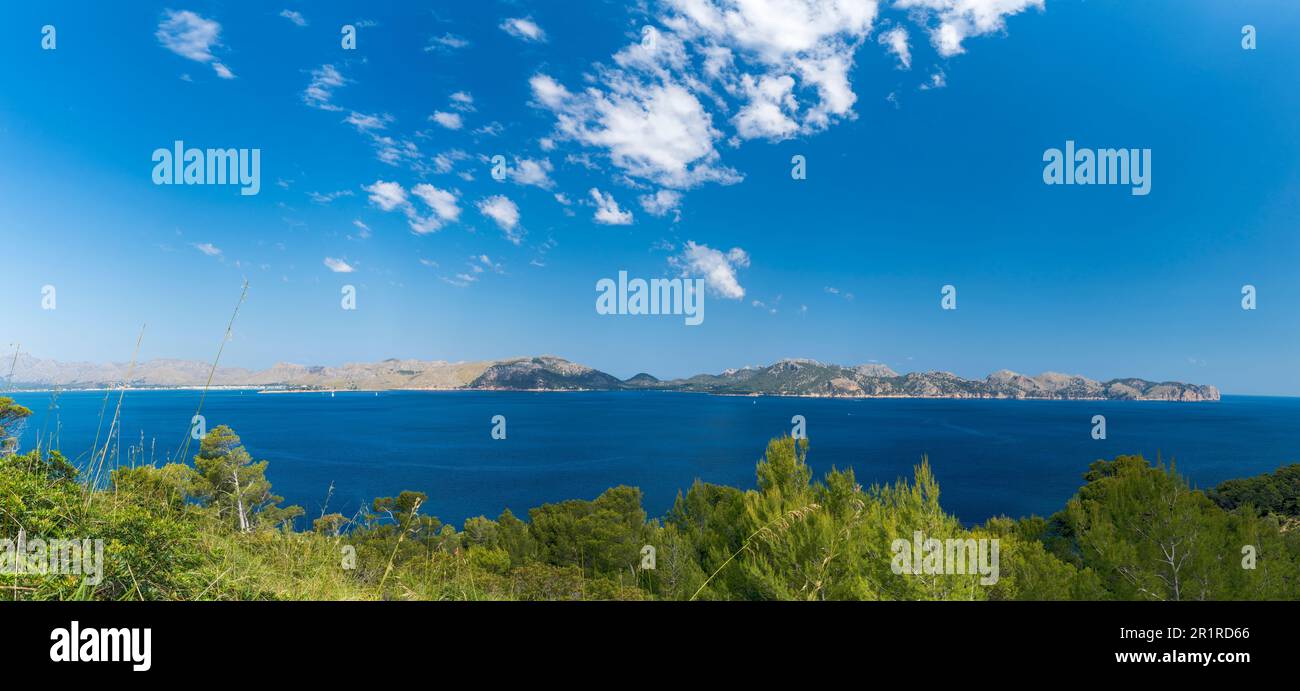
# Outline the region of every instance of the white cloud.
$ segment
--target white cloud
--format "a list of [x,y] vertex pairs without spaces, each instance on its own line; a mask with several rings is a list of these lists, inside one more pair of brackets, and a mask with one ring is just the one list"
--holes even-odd
[[330,102],[335,89],[346,84],[346,80],[333,65],[327,64],[311,71],[311,81],[302,96],[304,103],[313,107],[329,111],[338,111],[343,110]]
[[521,159],[517,158],[513,167],[510,172],[514,181],[523,185],[530,185],[549,190],[554,184],[548,174],[553,170],[553,166],[548,159],[535,160],[531,159]]
[[460,273],[452,277],[443,276],[439,279],[445,282],[456,287],[465,287],[479,279],[475,276],[467,273]]
[[530,18],[508,18],[499,26],[502,30],[515,37],[528,42],[545,42],[547,39],[545,32]]
[[778,140],[823,129],[837,119],[853,117],[852,108],[856,98],[848,82],[854,52],[870,32],[877,12],[877,0],[662,0],[666,10],[653,49],[635,42],[612,56],[617,67],[597,66],[591,86],[574,93],[543,72],[530,80],[535,104],[556,114],[556,137],[603,150],[626,175],[681,190],[707,182],[734,183],[742,176],[722,164],[715,143],[724,138],[705,102],[713,104],[736,129],[736,140],[759,138]]
[[799,131],[800,125],[794,118],[797,114],[798,104],[793,94],[795,81],[790,75],[764,76],[756,80],[751,75],[744,75],[740,85],[750,102],[742,108],[733,119],[738,135],[745,139],[762,137],[777,140],[788,138]]
[[[910,31],[894,21],[919,23],[945,57],[960,51],[963,38],[1003,29],[1005,17],[1029,7],[1042,7],[1045,0],[798,0],[659,0],[653,21],[654,42],[632,41],[584,74],[581,86],[568,87],[544,71],[530,78],[532,104],[554,115],[554,129],[542,138],[543,149],[550,152],[560,142],[572,142],[593,152],[566,152],[565,161],[590,163],[592,154],[602,157],[626,178],[680,191],[711,182],[727,184],[741,180],[741,175],[722,161],[717,142],[736,146],[753,139],[776,141],[811,135],[858,116],[853,109],[858,99],[850,80],[859,47],[879,44],[899,61],[901,69],[909,69],[913,59]],[[897,15],[875,41],[870,40],[882,8],[888,6]],[[938,88],[944,84],[939,71],[924,88]]]
[[354,219],[352,223],[359,231],[358,236],[359,234],[360,239],[367,239],[372,236],[372,232],[368,225],[363,222],[359,219]]
[[[440,280],[454,286],[463,288],[479,280],[480,276],[490,272],[500,274],[505,274],[503,265],[493,261],[486,253],[468,257],[465,271],[449,276],[439,276]],[[420,260],[428,266],[437,267],[437,263]]]
[[678,191],[662,189],[651,195],[642,195],[639,199],[642,208],[654,216],[664,216],[671,212],[679,211],[682,195]]
[[461,210],[457,203],[457,196],[451,191],[443,190],[426,183],[416,184],[411,193],[425,202],[434,212],[441,221],[454,222],[458,220]]
[[518,225],[520,217],[518,208],[515,203],[503,195],[494,195],[478,201],[477,206],[480,213],[494,221],[502,230],[506,239],[516,245],[521,244],[522,238]]
[[155,36],[164,47],[178,55],[197,62],[212,64],[219,77],[226,79],[234,79],[234,74],[223,64],[218,61],[212,51],[213,47],[220,45],[220,38],[221,25],[214,20],[207,19],[189,10],[177,11],[165,10],[164,17],[157,30]]
[[376,152],[376,158],[386,164],[396,166],[404,161],[410,163],[412,169],[419,172],[425,168],[420,152],[417,146],[409,140],[377,135],[373,133],[369,133]]
[[372,130],[378,130],[385,129],[389,123],[393,122],[393,116],[386,114],[377,115],[360,113],[361,112],[351,111],[344,121],[352,125],[360,132],[367,133]]
[[377,181],[371,185],[362,188],[369,193],[369,201],[385,212],[400,211],[405,215],[412,231],[418,234],[426,234],[440,230],[445,223],[458,221],[461,210],[456,193],[452,191],[443,190],[426,183],[417,184],[411,191],[414,196],[422,201],[431,209],[432,213],[424,215],[411,203],[407,191],[397,182]]
[[465,112],[472,112],[475,110],[473,98],[471,94],[464,91],[459,91],[451,94],[450,98],[453,108]]
[[222,255],[222,250],[210,243],[197,243],[192,246],[204,254],[211,257],[216,257]]
[[442,228],[442,222],[434,215],[420,216],[412,207],[408,214],[408,225],[413,232],[418,235],[423,235],[436,232]]
[[885,47],[898,58],[901,69],[910,69],[911,63],[911,55],[908,41],[909,35],[906,29],[902,27],[897,27],[882,33],[879,38],[879,43]]
[[430,42],[423,50],[430,52],[437,50],[455,50],[466,47],[471,43],[462,37],[446,32],[443,36],[430,38]]
[[602,192],[593,187],[589,192],[597,208],[592,218],[598,223],[608,225],[627,225],[633,222],[633,214],[629,211],[622,210],[614,199],[611,194]]
[[731,44],[753,53],[764,62],[778,64],[795,55],[813,53],[826,47],[829,42],[842,35],[859,36],[869,31],[877,13],[877,1],[870,0],[666,0],[674,12],[668,23],[677,33],[712,39],[724,44]]
[[928,81],[918,87],[922,90],[938,89],[946,87],[946,75],[942,69],[936,69],[931,75]]
[[348,197],[353,196],[352,190],[341,190],[327,193],[310,192],[309,196],[314,203],[327,204],[338,198],[347,196]]
[[480,264],[495,273],[504,273],[504,269],[500,263],[496,263],[491,260],[489,256],[482,254],[470,259],[477,259]]
[[965,52],[962,43],[966,38],[1005,31],[1005,18],[1031,8],[1042,10],[1044,6],[1044,0],[895,0],[895,6],[900,9],[917,11],[933,16],[936,23],[930,27],[931,42],[942,57],[948,57]]
[[325,257],[323,261],[324,265],[331,271],[337,273],[351,273],[355,271],[355,268],[344,260],[331,257]]
[[738,133],[740,137],[782,138],[788,136],[788,125],[772,117],[770,90],[736,88],[746,76],[761,86],[764,79],[791,78],[792,93],[811,91],[816,93],[802,98],[807,104],[801,111],[784,113],[805,133],[819,131],[839,118],[852,117],[852,107],[856,99],[847,77],[857,48],[870,33],[879,7],[875,0],[665,0],[672,10],[665,22],[683,40],[705,55],[705,74],[721,81],[724,89],[745,96],[760,115],[763,111],[780,127],[764,128],[762,119],[746,121],[752,126]]
[[435,172],[442,174],[450,173],[454,168],[456,162],[467,160],[471,157],[465,152],[458,149],[455,149],[437,154],[434,158],[433,163]]
[[428,118],[445,128],[453,130],[460,130],[463,126],[463,122],[460,114],[438,111]]
[[540,104],[553,110],[559,109],[565,102],[573,97],[568,90],[549,76],[543,73],[539,73],[530,78],[530,86],[534,96]]
[[737,269],[748,267],[750,263],[748,254],[741,248],[734,248],[725,253],[688,240],[680,255],[670,258],[670,264],[679,269],[682,275],[688,277],[703,276],[708,287],[715,293],[725,298],[738,300],[744,298],[745,290],[738,282]]
[[400,184],[395,182],[377,181],[369,186],[364,186],[363,190],[369,192],[369,201],[384,211],[391,211],[398,208],[403,208],[409,205],[406,192]]
[[734,182],[740,178],[734,170],[716,165],[720,157],[713,144],[721,135],[713,126],[711,116],[692,93],[678,84],[641,84],[625,77],[608,80],[609,92],[592,87],[580,93],[572,93],[548,75],[538,73],[530,81],[535,102],[553,112],[557,119],[557,135],[586,145],[605,149],[612,163],[630,176],[645,179],[667,187],[688,188],[707,181]]
[[279,16],[288,20],[299,27],[305,27],[308,23],[302,14],[296,11],[285,9],[280,12]]

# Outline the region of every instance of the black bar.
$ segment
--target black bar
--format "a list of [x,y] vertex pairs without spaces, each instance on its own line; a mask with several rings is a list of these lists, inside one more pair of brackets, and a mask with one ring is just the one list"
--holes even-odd
[[[448,666],[486,666],[495,673],[534,673],[539,678],[560,674],[556,661],[579,665],[624,661],[630,674],[642,664],[730,668],[737,664],[753,673],[784,658],[797,665],[826,664],[847,670],[882,665],[895,669],[978,679],[1041,668],[1063,682],[1076,674],[1117,676],[1292,672],[1296,661],[1295,628],[1300,602],[1215,602],[1159,603],[1105,602],[638,603],[222,602],[182,603],[62,602],[52,603],[8,602],[0,605],[0,645],[5,661],[55,680],[67,674],[186,675],[221,664],[213,656],[227,656],[241,665],[270,666],[287,674],[328,672],[333,664],[374,665],[373,673],[410,660],[430,662],[445,655]],[[130,662],[52,662],[51,631],[69,628],[74,620],[80,628],[150,628],[150,670],[135,673]],[[1248,654],[1241,662],[1117,662],[1117,653],[1175,653]],[[1122,638],[1121,630],[1162,632],[1160,638]],[[1171,627],[1183,635],[1170,639]]]

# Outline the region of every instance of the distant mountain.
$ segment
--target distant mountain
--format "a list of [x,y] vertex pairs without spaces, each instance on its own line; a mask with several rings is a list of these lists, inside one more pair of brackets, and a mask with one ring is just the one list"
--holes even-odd
[[[335,367],[307,366],[281,362],[268,369],[255,371],[239,368],[218,367],[211,382],[215,386],[244,386],[301,389],[452,389],[464,387],[485,371],[493,362],[457,362],[388,359],[377,363],[351,363]],[[211,369],[211,364],[194,361],[154,360],[137,363],[132,370],[129,363],[63,363],[20,354],[16,362],[6,358],[0,361],[0,381],[7,377],[9,366],[13,365],[12,386],[19,387],[95,388],[120,385],[124,380],[131,386],[144,388],[191,387],[204,385]]]
[[612,375],[556,357],[544,356],[503,361],[491,365],[464,388],[474,389],[515,390],[614,390],[623,388],[623,382]]
[[718,375],[698,375],[686,379],[658,382],[653,388],[725,394],[769,394],[774,395],[861,396],[874,395],[872,382],[883,378],[898,377],[897,373],[886,366],[875,364],[850,367],[823,364],[812,360],[786,359],[766,367],[750,367],[726,371]]
[[766,367],[751,367],[726,371],[718,375],[701,375],[638,387],[723,394],[748,395],[752,394],[845,397],[976,398],[1160,400],[1195,401],[1218,400],[1220,395],[1215,387],[1172,382],[1154,382],[1133,378],[1098,382],[1081,376],[1047,373],[1032,377],[1002,370],[980,380],[965,379],[947,372],[920,372],[901,375],[884,365],[874,364],[851,367],[821,363],[811,360],[787,359]]
[[623,381],[624,385],[632,387],[642,387],[656,384],[661,380],[651,375],[643,372],[633,376]]
[[[1002,369],[983,379],[965,379],[954,374],[936,371],[901,374],[881,364],[843,366],[791,358],[763,367],[749,367],[665,381],[643,372],[626,380],[552,355],[495,361],[457,362],[388,359],[377,363],[352,363],[334,367],[307,366],[282,363],[258,372],[239,368],[218,368],[211,379],[214,386],[298,390],[484,389],[488,390],[656,390],[735,395],[769,395],[851,397],[1074,399],[1218,401],[1220,393],[1214,386],[1127,378],[1100,382],[1080,376],[1048,372],[1033,377]],[[207,381],[210,366],[201,362],[163,359],[138,363],[133,370],[126,364],[64,363],[20,355],[14,365],[11,388],[102,388],[126,384],[138,388],[200,387]]]

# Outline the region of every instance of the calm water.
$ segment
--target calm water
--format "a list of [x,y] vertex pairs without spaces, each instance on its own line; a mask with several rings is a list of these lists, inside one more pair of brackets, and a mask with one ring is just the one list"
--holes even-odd
[[[256,458],[270,460],[268,475],[277,493],[317,515],[331,482],[336,486],[329,510],[350,514],[373,498],[411,489],[429,494],[429,510],[447,522],[481,514],[494,517],[507,506],[520,515],[538,504],[573,498],[593,498],[611,485],[626,484],[641,487],[649,515],[660,516],[695,478],[745,488],[754,486],[754,467],[769,438],[789,432],[791,415],[805,415],[811,445],[809,459],[817,475],[833,466],[854,468],[863,485],[910,475],[912,466],[927,453],[940,481],[942,504],[966,522],[979,522],[993,515],[1047,514],[1061,507],[1081,483],[1080,477],[1091,460],[1130,452],[1175,459],[1180,470],[1203,488],[1228,478],[1257,474],[1300,459],[1300,398],[1226,397],[1219,403],[1191,404],[1144,402],[755,398],[655,392],[580,393],[412,392],[259,395],[253,392],[209,392],[204,412],[209,426],[232,425]],[[127,392],[122,409],[125,444],[155,446],[159,463],[180,446],[199,398],[198,391]],[[20,393],[13,396],[34,411],[22,438],[28,448],[38,435],[57,439],[64,452],[84,463],[94,439],[103,392],[62,393],[51,411],[49,393]],[[492,441],[490,419],[498,414],[507,416],[507,440]],[[1108,440],[1090,438],[1092,415],[1106,415]]]

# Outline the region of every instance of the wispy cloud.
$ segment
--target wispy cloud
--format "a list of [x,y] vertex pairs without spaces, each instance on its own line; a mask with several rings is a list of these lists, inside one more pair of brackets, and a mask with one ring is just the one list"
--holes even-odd
[[302,98],[307,105],[327,111],[340,111],[343,109],[331,103],[334,90],[346,84],[346,80],[338,70],[331,64],[325,64],[318,68],[311,70],[311,81],[303,93]]
[[433,163],[434,171],[440,174],[446,174],[452,172],[457,162],[465,161],[471,158],[465,151],[458,149],[452,149],[438,154],[434,156]]
[[308,196],[313,202],[321,204],[327,204],[341,197],[350,197],[355,194],[351,190],[340,190],[326,193],[310,192]]
[[324,265],[331,271],[335,273],[351,273],[356,270],[353,266],[344,260],[331,257],[325,257],[323,261]]
[[522,18],[509,18],[502,22],[500,28],[507,33],[526,42],[546,42],[547,36],[543,29],[529,17]]
[[162,46],[178,55],[194,61],[211,65],[219,77],[230,80],[235,76],[228,67],[217,60],[212,49],[220,44],[221,25],[214,20],[208,19],[188,10],[177,11],[165,10],[164,17],[155,34]]
[[393,120],[393,116],[386,114],[367,114],[353,111],[343,120],[347,123],[353,125],[359,132],[368,133],[373,130],[381,130],[386,128]]
[[943,88],[947,85],[945,72],[941,69],[936,69],[930,76],[929,80],[925,83],[921,84],[919,88],[923,90],[939,89]]
[[280,12],[279,16],[288,20],[299,27],[303,27],[307,26],[308,22],[301,13],[293,10],[285,9]]
[[423,49],[427,52],[457,50],[469,46],[470,42],[465,38],[450,33],[446,33],[441,36],[431,38],[429,44]]
[[886,47],[888,51],[896,56],[899,61],[901,69],[910,69],[911,63],[911,54],[908,41],[909,36],[907,30],[902,27],[896,27],[882,33],[878,39],[880,44]]
[[464,91],[459,91],[451,94],[450,99],[452,108],[465,112],[475,112],[473,96],[469,93]]
[[[454,286],[463,288],[478,281],[481,275],[489,273],[505,274],[504,267],[499,263],[494,261],[486,254],[470,256],[465,266],[465,271],[449,276],[439,276],[440,280]],[[420,261],[426,265],[436,267],[436,262]]]
[[196,243],[191,246],[208,256],[213,257],[218,257],[222,255],[222,250],[210,243]]
[[[418,146],[410,139],[389,135],[384,132],[396,119],[390,114],[369,114],[353,110],[342,120],[367,137],[374,150],[377,160],[392,166],[398,166],[404,163],[414,172],[421,174],[427,173],[431,168]],[[302,101],[309,106],[327,111],[340,112],[346,110],[333,102],[334,90],[350,82],[333,65],[327,64],[311,71],[311,81],[302,94]]]

